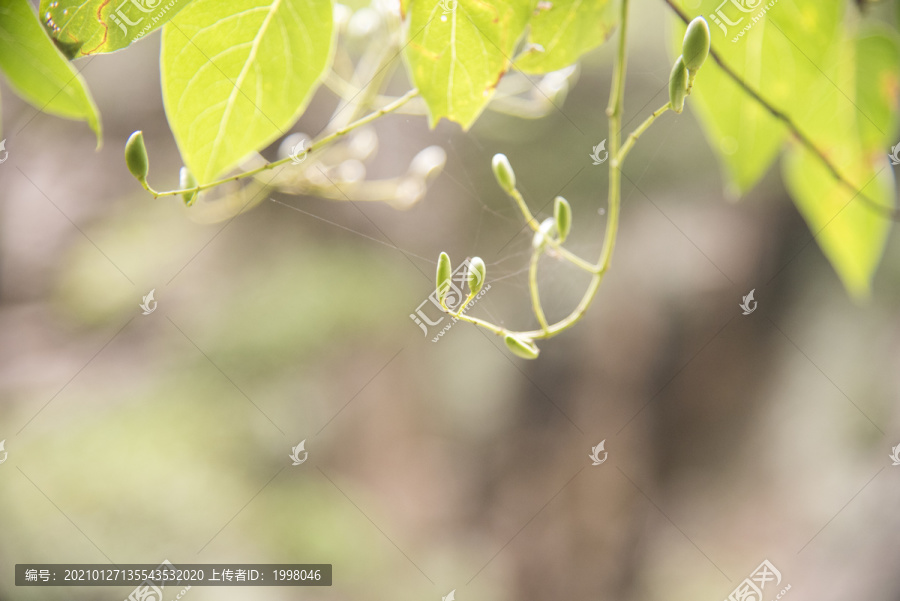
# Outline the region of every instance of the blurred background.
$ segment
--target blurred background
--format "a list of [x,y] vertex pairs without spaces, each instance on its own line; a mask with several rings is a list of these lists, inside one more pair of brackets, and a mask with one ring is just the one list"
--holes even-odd
[[[468,133],[445,121],[432,131],[423,116],[396,114],[375,121],[377,149],[365,163],[366,178],[402,177],[419,150],[435,144],[446,152],[446,165],[422,199],[404,210],[378,202],[346,202],[266,191],[240,216],[215,194],[188,210],[178,198],[151,199],[126,171],[121,150],[130,132],[143,129],[150,155],[152,184],[175,187],[180,160],[159,97],[159,33],[124,51],[79,62],[105,120],[105,146],[97,153],[88,127],[38,113],[4,87],[2,114],[9,158],[0,168],[0,427],[8,458],[0,467],[0,599],[123,600],[132,588],[15,588],[15,563],[332,563],[332,588],[191,588],[186,599],[433,600],[454,591],[457,601],[579,599],[720,601],[767,558],[783,575],[763,596],[802,600],[900,600],[900,471],[888,456],[900,440],[900,246],[891,237],[868,304],[851,302],[786,194],[777,168],[740,203],[726,197],[718,166],[691,111],[666,115],[642,138],[626,165],[622,221],[613,265],[583,323],[542,346],[538,362],[511,358],[499,339],[461,322],[433,343],[440,324],[424,334],[410,317],[433,290],[435,258],[445,249],[456,264],[475,254],[486,259],[490,288],[470,313],[520,330],[535,327],[526,290],[530,241],[516,208],[492,179],[490,157],[507,153],[532,211],[547,216],[558,193],[572,202],[575,219],[570,248],[591,259],[599,253],[605,222],[607,164],[593,166],[589,153],[607,136],[605,115],[613,47],[591,52],[543,118],[525,119],[489,109]],[[660,2],[635,3],[626,104],[629,130],[667,99],[669,14]],[[566,316],[580,297],[588,279],[564,263],[546,258],[541,262],[541,293],[550,321]],[[315,133],[327,124],[339,100],[324,86],[293,131]],[[753,288],[759,309],[745,317],[738,305]],[[309,460],[294,467],[288,454],[303,440]],[[588,455],[603,440],[609,460],[594,467]],[[147,316],[138,305],[152,289],[159,306]],[[401,68],[390,89],[405,90]]]

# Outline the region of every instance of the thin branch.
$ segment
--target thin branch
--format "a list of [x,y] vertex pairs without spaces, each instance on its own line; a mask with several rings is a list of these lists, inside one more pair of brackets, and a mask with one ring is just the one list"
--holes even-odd
[[[774,106],[762,97],[759,92],[746,83],[718,54],[715,50],[711,48],[709,54],[726,75],[731,79],[751,97],[791,131],[796,139],[808,150],[814,154],[835,179],[855,194],[875,211],[895,221],[900,221],[900,210],[887,207],[870,199],[850,181],[844,177],[829,159],[793,121],[789,116]],[[686,23],[691,22],[691,17],[684,12],[675,4],[674,0],[663,0],[680,19]]]
[[[380,108],[334,132],[312,143],[304,152],[308,154],[332,142],[351,131],[401,107],[410,100],[418,95],[418,90],[414,88],[384,107]],[[167,191],[155,191],[145,182],[141,185],[156,198],[198,192],[251,176],[295,160],[293,156],[289,156],[247,171],[218,180],[190,188]]]

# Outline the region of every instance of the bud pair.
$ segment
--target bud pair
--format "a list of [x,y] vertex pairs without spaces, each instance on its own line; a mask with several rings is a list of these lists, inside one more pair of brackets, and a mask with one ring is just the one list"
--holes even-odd
[[556,236],[559,244],[563,243],[567,237],[571,229],[572,218],[571,215],[571,207],[567,200],[558,195],[554,200],[554,216],[546,219],[541,223],[533,238],[533,248],[542,250],[551,237]]
[[675,62],[670,75],[669,85],[670,105],[673,111],[680,114],[683,110],[685,97],[690,94],[694,78],[708,56],[710,48],[710,33],[708,25],[703,17],[697,17],[689,23],[683,41],[682,53]]
[[[439,302],[443,303],[450,284],[452,272],[452,266],[449,257],[446,252],[441,252],[437,265],[436,276],[436,287]],[[475,296],[483,286],[486,274],[486,267],[484,261],[479,257],[474,257],[469,263],[467,275],[467,281],[471,296]]]

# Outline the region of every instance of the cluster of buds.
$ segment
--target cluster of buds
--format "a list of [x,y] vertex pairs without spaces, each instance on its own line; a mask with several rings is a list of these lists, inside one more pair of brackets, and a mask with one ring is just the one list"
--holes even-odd
[[[532,269],[536,269],[537,259],[544,253],[565,253],[566,258],[580,262],[582,267],[593,272],[594,267],[564,250],[562,246],[571,231],[572,223],[572,209],[567,200],[560,196],[554,198],[553,216],[545,219],[538,225],[516,187],[516,177],[508,158],[502,154],[496,154],[492,160],[492,169],[499,186],[516,201],[527,222],[534,232],[532,247]],[[436,283],[437,298],[445,312],[459,319],[466,320],[486,328],[503,337],[507,347],[514,355],[527,359],[538,358],[539,350],[534,341],[535,333],[513,332],[481,320],[463,315],[463,310],[482,288],[486,272],[484,262],[478,257],[472,258],[468,271],[469,296],[455,312],[448,308],[445,302],[452,267],[448,254],[441,252],[437,266]],[[535,272],[531,284],[535,312],[544,331],[536,333],[540,337],[548,337],[550,333],[537,299]]]
[[675,113],[682,113],[686,96],[690,95],[692,89],[694,78],[708,56],[710,48],[710,31],[707,23],[703,17],[697,17],[689,23],[683,40],[682,53],[676,60],[670,75],[669,84],[670,106]]

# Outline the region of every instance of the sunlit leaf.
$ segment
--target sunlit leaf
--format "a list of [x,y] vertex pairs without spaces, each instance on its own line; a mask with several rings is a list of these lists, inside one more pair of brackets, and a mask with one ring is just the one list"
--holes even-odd
[[534,0],[446,0],[442,2],[431,0],[413,0],[410,10],[410,40],[405,53],[414,84],[420,91],[427,105],[432,126],[443,117],[459,123],[466,129],[471,125],[487,104],[499,80],[509,67],[516,44],[521,37],[534,8]]
[[538,3],[529,25],[528,42],[533,46],[517,61],[516,66],[523,71],[530,73],[545,73],[563,68],[574,63],[586,52],[604,43],[610,36],[618,21],[619,4],[618,0],[546,0]]
[[[799,120],[799,124],[810,136],[815,144],[853,185],[857,192],[840,183],[812,153],[794,144],[786,154],[784,165],[785,180],[794,202],[808,224],[818,244],[840,277],[846,288],[854,297],[863,298],[869,294],[873,275],[880,261],[889,232],[893,223],[884,211],[879,211],[873,204],[890,209],[895,205],[894,179],[885,148],[874,152],[863,145],[876,134],[885,135],[891,121],[890,114],[882,109],[871,90],[880,77],[871,78],[873,74],[897,70],[898,66],[885,59],[879,68],[870,70],[868,75],[855,71],[858,61],[855,57],[857,48],[872,49],[873,40],[857,43],[845,38],[837,38],[840,45],[839,59],[832,63],[824,63],[822,77],[814,89],[817,101]],[[866,93],[855,99],[857,89],[871,89]]]
[[[727,64],[748,84],[760,92],[765,99],[790,116],[801,114],[817,100],[813,94],[814,85],[821,77],[818,66],[833,48],[832,41],[839,38],[840,20],[843,13],[843,0],[795,0],[791,2],[778,2],[771,6],[759,0],[740,3],[747,9],[739,10],[736,3],[717,0],[701,0],[699,8],[684,8],[689,14],[706,16],[710,26],[713,47]],[[785,139],[785,129],[777,120],[735,83],[710,59],[701,69],[686,105],[697,112],[711,146],[716,150],[725,169],[729,186],[735,194],[744,193],[757,183],[774,161]],[[679,22],[673,37],[674,55],[680,54],[684,26]]]
[[41,0],[39,13],[43,24],[68,58],[115,51],[126,47],[164,24],[192,0]]
[[99,146],[101,139],[101,127],[98,111],[83,79],[54,45],[43,29],[27,0],[4,0],[0,7],[0,68],[5,74],[11,86],[25,99],[39,110],[70,119],[86,121],[95,133]]
[[237,0],[226,2],[215,0],[195,0],[164,27],[161,57],[163,99],[168,119],[186,165],[201,183],[206,183],[233,167],[245,157],[283,135],[304,110],[332,56],[332,8],[329,0]]
[[868,28],[859,35],[857,42],[856,63],[857,80],[856,84],[857,96],[855,102],[861,114],[866,117],[859,119],[861,137],[864,149],[875,154],[883,154],[890,146],[898,143],[895,137],[898,124],[897,116],[898,100],[900,100],[900,35],[894,30],[885,27]]
[[[881,258],[892,221],[835,180],[818,159],[805,149],[795,148],[786,153],[784,164],[785,179],[794,201],[816,238],[817,243],[834,268],[848,291],[857,298],[865,298],[870,292],[872,278]],[[848,175],[853,176],[855,181],[863,181],[862,192],[869,199],[883,206],[893,207],[895,203],[893,174],[885,157],[872,166],[860,160],[861,148],[857,147],[851,152],[857,155],[853,163],[844,163]]]

